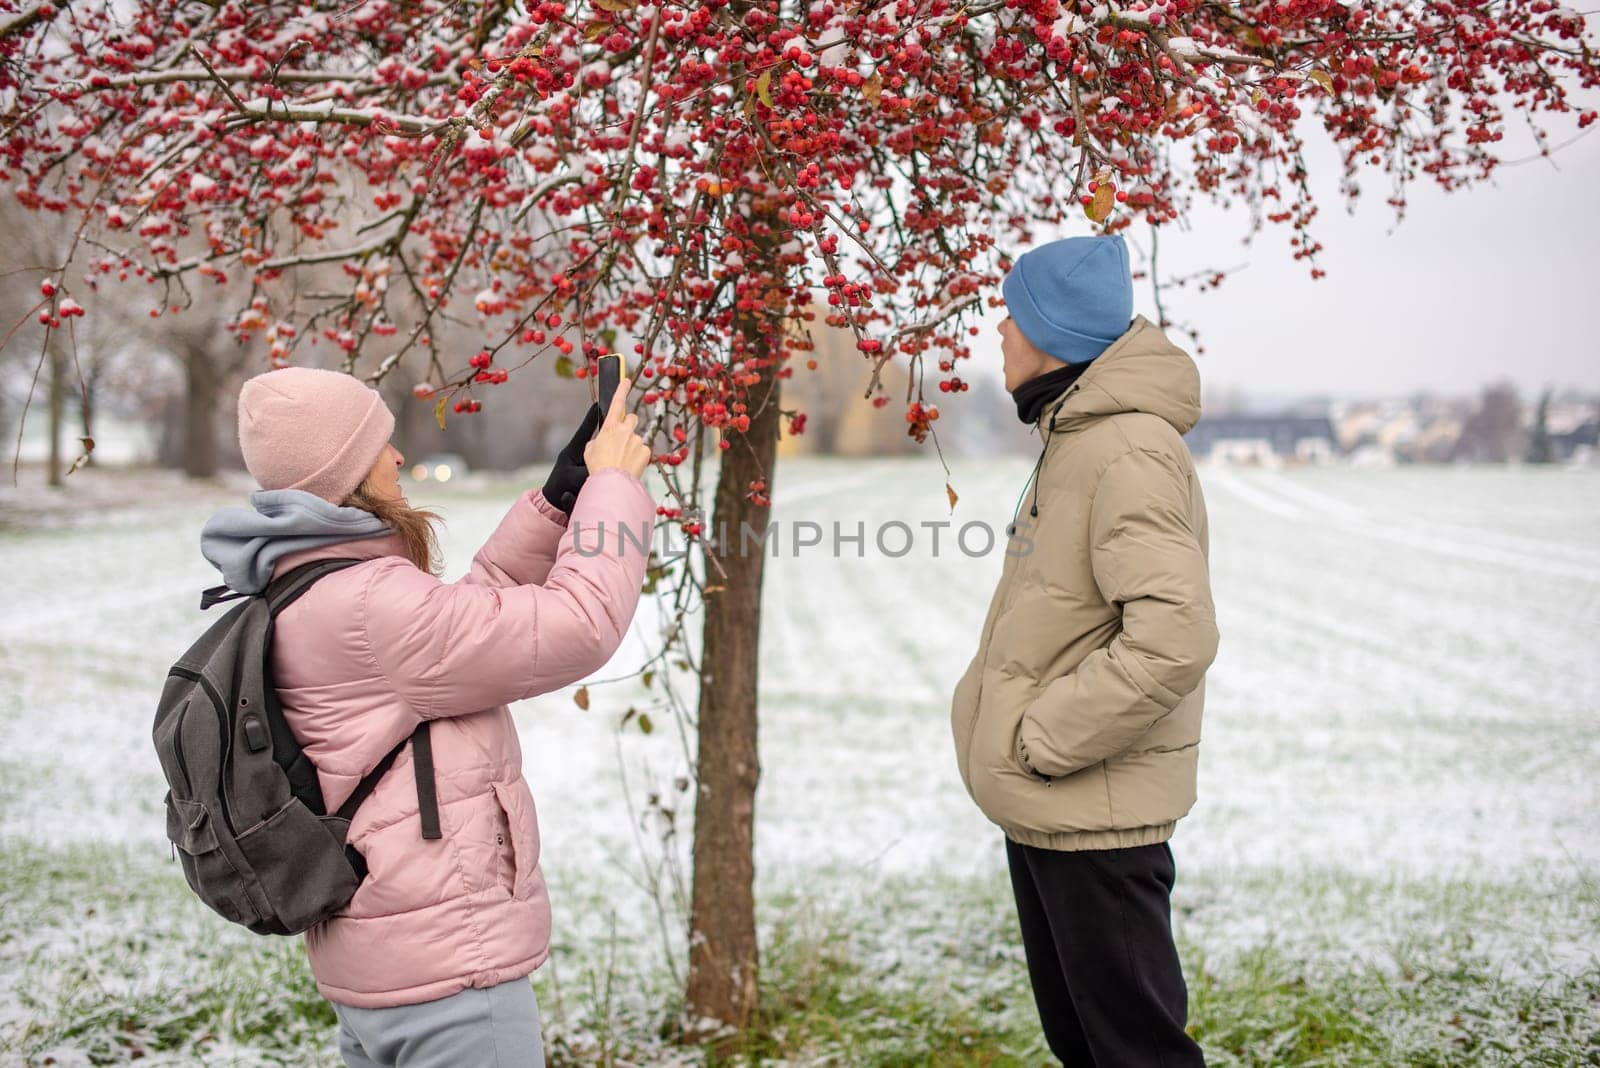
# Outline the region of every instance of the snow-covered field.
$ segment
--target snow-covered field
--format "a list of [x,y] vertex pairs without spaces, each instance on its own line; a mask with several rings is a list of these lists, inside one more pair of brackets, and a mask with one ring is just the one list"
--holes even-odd
[[[1519,469],[1259,470],[1205,470],[1222,649],[1210,676],[1199,802],[1173,843],[1180,874],[1174,901],[1202,1038],[1214,1063],[1289,1063],[1251,1037],[1239,1003],[1266,959],[1313,989],[1348,992],[1354,1014],[1391,1051],[1428,1050],[1414,1063],[1600,1063],[1600,702],[1600,471]],[[1043,1063],[1004,886],[1001,836],[972,806],[956,776],[948,732],[948,694],[971,656],[1004,548],[970,557],[953,540],[963,522],[1007,523],[1031,464],[1022,458],[952,465],[959,504],[952,515],[936,461],[785,460],[777,477],[775,517],[786,540],[802,521],[821,525],[823,544],[769,558],[764,604],[758,868],[772,984],[812,982],[810,967],[846,959],[874,1027],[833,1048],[809,1043],[806,1063],[947,1063],[918,1020],[895,1023],[908,998],[995,1040],[986,1063]],[[204,626],[197,591],[217,580],[197,552],[197,529],[213,507],[241,500],[248,484],[194,489],[160,474],[76,474],[63,509],[38,488],[0,488],[0,826],[0,1058],[67,1065],[148,1052],[147,1063],[334,1063],[330,1040],[291,941],[251,940],[189,902],[163,836],[162,785],[148,733],[165,667]],[[592,686],[588,711],[560,692],[517,707],[555,908],[555,955],[538,978],[548,1034],[573,1063],[664,1063],[678,1055],[653,1036],[667,1018],[682,933],[657,821],[642,817],[651,792],[678,812],[676,849],[686,848],[691,811],[673,782],[685,768],[679,725],[660,708],[652,734],[617,726],[626,707],[653,708],[654,695],[630,681]],[[473,481],[411,495],[446,514],[447,577],[458,573],[519,486],[511,481]],[[642,604],[632,638],[596,679],[628,675],[656,643],[658,607]],[[874,543],[879,526],[896,520],[915,531],[910,553],[891,558]],[[1456,1019],[1429,1000],[1427,982],[1469,973],[1480,978],[1450,990]],[[222,1006],[207,1016],[178,1010],[201,987]],[[1325,1063],[1368,1063],[1330,1037]],[[832,553],[832,524],[867,537]],[[303,1009],[273,1015],[285,983]],[[947,521],[935,555],[929,523]],[[1557,1022],[1529,1024],[1529,1003]],[[672,682],[693,701],[693,679]]]

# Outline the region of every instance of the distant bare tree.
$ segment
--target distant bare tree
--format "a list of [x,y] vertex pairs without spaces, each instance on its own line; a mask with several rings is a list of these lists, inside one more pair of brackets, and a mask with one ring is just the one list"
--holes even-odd
[[1526,436],[1522,422],[1522,402],[1514,385],[1508,381],[1487,386],[1483,392],[1478,408],[1467,418],[1452,458],[1458,461],[1483,462],[1505,462],[1523,457],[1526,450]]
[[1547,387],[1540,398],[1531,435],[1527,457],[1528,463],[1545,464],[1553,462],[1554,458],[1551,438],[1548,427],[1549,408],[1552,400],[1553,390]]
[[64,267],[72,236],[67,220],[60,216],[42,216],[27,212],[11,200],[0,201],[0,234],[5,238],[0,256],[0,275],[6,283],[0,290],[0,337],[12,331],[12,344],[5,347],[6,359],[19,365],[17,377],[22,383],[17,430],[27,409],[36,404],[49,424],[48,485],[60,487],[65,471],[63,444],[66,401],[76,353],[70,333],[52,330],[46,346],[43,327],[35,318],[44,299],[39,287],[42,280]]

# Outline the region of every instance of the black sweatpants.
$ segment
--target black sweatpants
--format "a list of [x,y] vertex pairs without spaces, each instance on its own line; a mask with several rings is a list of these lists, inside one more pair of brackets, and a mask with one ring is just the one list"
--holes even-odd
[[1186,1033],[1187,992],[1171,930],[1169,897],[1175,876],[1171,850],[1166,843],[1123,849],[1067,852],[1020,845],[1007,838],[1006,847],[1031,983],[1049,1048],[1066,1066],[1090,1068],[1187,1068],[1204,1064],[1200,1046]]

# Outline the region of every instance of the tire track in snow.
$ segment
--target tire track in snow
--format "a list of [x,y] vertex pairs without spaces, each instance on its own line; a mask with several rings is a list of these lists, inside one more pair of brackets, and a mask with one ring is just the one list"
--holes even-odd
[[1592,585],[1600,584],[1600,569],[1564,560],[1552,560],[1484,545],[1452,540],[1441,535],[1449,527],[1408,524],[1388,517],[1376,518],[1358,507],[1330,498],[1308,514],[1306,507],[1313,502],[1300,494],[1298,504],[1287,495],[1266,489],[1230,470],[1213,466],[1202,473],[1203,486],[1219,488],[1239,501],[1284,519],[1311,521],[1365,537],[1382,540],[1469,563],[1511,568]]
[[[1432,535],[1436,532],[1471,541],[1452,541],[1448,543],[1455,546],[1486,547],[1536,558],[1555,558],[1562,562],[1589,569],[1591,580],[1600,581],[1600,553],[1588,552],[1570,544],[1500,532],[1487,531],[1459,524],[1447,523],[1418,524],[1407,523],[1416,531]],[[1269,483],[1279,495],[1300,503],[1313,510],[1363,524],[1386,524],[1383,518],[1374,518],[1368,510],[1334,496],[1301,484],[1274,472],[1262,471],[1259,475],[1260,481]]]
[[[1565,701],[1544,688],[1519,683],[1522,673],[1495,672],[1487,662],[1479,671],[1463,670],[1463,658],[1422,652],[1404,643],[1402,635],[1353,622],[1348,616],[1308,610],[1305,600],[1234,589],[1229,591],[1226,602],[1230,615],[1236,612],[1269,623],[1267,629],[1283,640],[1319,647],[1329,644],[1306,632],[1310,630],[1335,641],[1329,647],[1342,650],[1356,648],[1402,676],[1416,677],[1417,685],[1409,693],[1420,695],[1439,690],[1442,681],[1460,692],[1462,704],[1477,704],[1509,717],[1528,707],[1545,707]],[[1525,650],[1508,650],[1507,657]],[[1222,619],[1227,630],[1235,629]]]

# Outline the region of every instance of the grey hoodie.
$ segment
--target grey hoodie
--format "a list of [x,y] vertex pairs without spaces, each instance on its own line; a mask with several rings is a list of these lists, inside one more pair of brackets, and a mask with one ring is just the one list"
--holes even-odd
[[305,490],[258,490],[249,497],[254,510],[235,506],[221,509],[206,522],[201,533],[201,552],[218,569],[228,587],[242,594],[255,594],[267,588],[276,562],[290,553],[387,534],[390,529],[381,519],[361,509],[335,505]]

